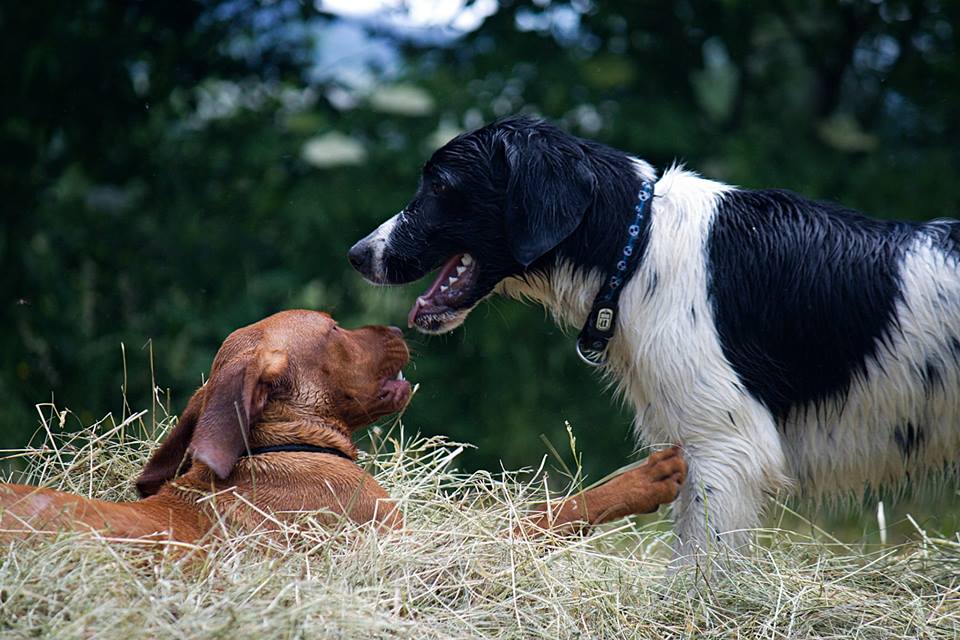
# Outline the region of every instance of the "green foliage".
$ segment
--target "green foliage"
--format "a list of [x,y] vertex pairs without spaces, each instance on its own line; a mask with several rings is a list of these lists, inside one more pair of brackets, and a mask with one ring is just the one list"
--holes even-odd
[[[923,218],[959,213],[960,88],[956,2],[831,3],[681,2],[505,2],[480,28],[440,47],[390,32],[376,40],[394,47],[399,70],[368,70],[372,85],[361,88],[335,73],[351,60],[333,60],[318,74],[311,54],[342,21],[293,2],[13,3],[0,9],[0,48],[3,52],[0,185],[5,196],[0,253],[3,430],[0,445],[22,444],[36,426],[34,404],[54,397],[88,422],[114,408],[123,377],[120,344],[125,344],[131,405],[150,403],[150,351],[158,385],[171,388],[172,412],[180,409],[228,331],[280,309],[299,306],[328,310],[344,323],[401,323],[420,285],[387,291],[364,284],[343,259],[349,245],[403,205],[415,187],[419,166],[446,133],[519,110],[538,111],[573,131],[627,149],[663,168],[677,159],[715,178],[747,186],[780,186],[859,207],[878,215]],[[429,434],[442,433],[480,445],[464,457],[466,466],[533,465],[542,453],[541,432],[562,443],[567,419],[581,437],[585,466],[593,475],[620,466],[632,450],[627,412],[619,411],[573,355],[572,342],[535,308],[495,300],[477,310],[464,329],[442,339],[410,336],[417,358],[409,377],[423,384],[406,420]],[[334,132],[360,147],[354,164],[318,167],[303,153],[308,141]],[[368,100],[367,91],[398,83],[427,92],[426,102],[406,90]],[[383,103],[414,100],[407,112]]]

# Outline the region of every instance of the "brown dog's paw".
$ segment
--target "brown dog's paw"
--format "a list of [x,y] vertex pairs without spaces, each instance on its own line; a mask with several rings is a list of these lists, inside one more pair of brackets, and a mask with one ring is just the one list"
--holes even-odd
[[655,452],[648,457],[644,464],[639,468],[645,471],[647,476],[653,481],[659,481],[679,474],[679,482],[682,483],[685,478],[686,472],[686,464],[683,459],[681,452],[680,447],[675,445],[669,448]]
[[643,497],[646,503],[641,509],[647,512],[653,511],[662,504],[666,504],[675,501],[685,477],[687,469],[678,446],[674,446],[654,453],[647,458],[644,464],[630,472],[632,485]]

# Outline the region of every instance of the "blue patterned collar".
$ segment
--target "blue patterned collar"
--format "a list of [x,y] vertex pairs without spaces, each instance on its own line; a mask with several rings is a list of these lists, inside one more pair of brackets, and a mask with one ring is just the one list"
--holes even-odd
[[641,233],[641,224],[644,218],[649,216],[654,192],[654,184],[643,180],[634,209],[635,216],[627,229],[626,240],[608,277],[601,286],[595,298],[590,312],[576,342],[576,349],[579,357],[590,366],[601,366],[607,363],[607,346],[616,328],[619,298],[626,283],[634,273],[639,263],[639,255],[636,249]]

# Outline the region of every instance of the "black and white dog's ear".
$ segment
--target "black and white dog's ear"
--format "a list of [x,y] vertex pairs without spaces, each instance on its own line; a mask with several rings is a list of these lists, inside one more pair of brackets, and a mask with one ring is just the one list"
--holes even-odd
[[507,167],[506,222],[509,246],[516,261],[526,267],[557,246],[579,226],[594,197],[596,177],[581,149],[571,142],[561,139],[557,140],[537,132],[521,131],[503,142]]

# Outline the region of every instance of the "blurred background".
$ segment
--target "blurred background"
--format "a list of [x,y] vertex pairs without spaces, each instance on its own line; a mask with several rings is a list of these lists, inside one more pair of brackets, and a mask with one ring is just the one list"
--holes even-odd
[[[200,383],[220,342],[232,329],[288,307],[330,310],[345,326],[369,323],[405,324],[406,311],[424,285],[382,290],[363,283],[344,258],[351,244],[404,205],[416,187],[419,168],[432,151],[456,134],[508,113],[543,114],[577,135],[597,139],[645,158],[661,170],[676,161],[714,178],[748,187],[783,187],[883,216],[915,220],[960,215],[960,3],[945,0],[806,2],[734,0],[665,2],[402,0],[135,2],[34,0],[0,6],[0,208],[0,354],[0,447],[22,446],[38,428],[37,402],[71,409],[66,426],[88,425],[110,412],[150,407],[152,385],[175,414]],[[407,376],[422,386],[404,421],[408,430],[443,434],[478,445],[462,459],[469,469],[536,465],[546,449],[540,435],[568,451],[564,421],[570,422],[592,478],[626,464],[634,450],[629,417],[574,355],[572,337],[563,335],[539,308],[496,299],[477,309],[463,329],[441,338],[408,335],[417,357]],[[953,513],[956,496],[951,486],[917,507],[932,517]]]

